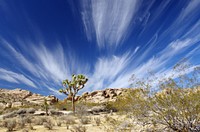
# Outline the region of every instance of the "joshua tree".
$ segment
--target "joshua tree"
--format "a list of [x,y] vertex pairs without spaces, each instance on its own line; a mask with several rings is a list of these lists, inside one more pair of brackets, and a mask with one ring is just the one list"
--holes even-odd
[[46,114],[47,116],[48,114],[49,104],[47,103],[47,99],[44,99],[44,103],[43,106],[45,110]]
[[88,80],[88,78],[87,78],[83,75],[82,74],[76,75],[73,74],[72,76],[72,80],[70,81],[67,79],[62,82],[62,83],[64,87],[64,89],[60,89],[59,92],[63,93],[68,96],[68,98],[71,100],[72,104],[72,109],[74,114],[75,112],[75,97],[79,90],[83,89],[84,87],[84,86]]

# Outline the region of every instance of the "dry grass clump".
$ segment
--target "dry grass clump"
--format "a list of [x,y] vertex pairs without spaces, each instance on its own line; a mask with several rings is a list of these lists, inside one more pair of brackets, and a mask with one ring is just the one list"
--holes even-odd
[[24,118],[19,118],[17,122],[18,127],[22,129],[24,128],[26,123],[26,119]]
[[62,124],[62,122],[58,120],[56,123],[58,127],[59,125],[59,128]]
[[59,120],[63,121],[63,123],[66,123],[64,124],[69,125],[76,124],[75,117],[73,116],[62,116],[62,118],[61,116]]
[[47,122],[47,118],[49,117],[45,116],[43,117],[35,117],[33,123],[36,125],[43,125],[44,122]]
[[85,117],[81,117],[79,121],[83,124],[89,124],[91,122],[91,118],[84,116]]
[[17,123],[15,119],[7,119],[3,121],[2,126],[8,129],[6,130],[9,131],[13,131],[14,129],[15,127],[16,129]]
[[43,125],[45,128],[48,128],[48,130],[52,130],[54,125],[52,121],[50,119],[48,120],[46,121],[48,122],[44,122]]
[[72,126],[74,127],[70,130],[73,132],[86,132],[86,130],[87,130],[85,126],[81,126],[80,125],[76,126]]
[[118,131],[124,132],[128,131],[129,132],[130,131],[132,126],[131,122],[127,121],[125,121],[120,124],[119,125],[117,128]]
[[117,128],[120,124],[120,120],[118,119],[116,119],[110,116],[106,115],[104,117],[105,122],[103,123],[107,125],[104,125],[105,128],[107,132],[109,132],[112,131],[110,132],[116,131]]
[[88,107],[85,103],[81,102],[77,104],[76,108],[76,112],[78,116],[83,116],[88,115]]
[[100,126],[101,122],[101,119],[99,118],[94,118],[94,120],[97,126]]
[[17,119],[17,124],[18,128],[22,129],[25,128],[26,124],[28,124],[30,129],[33,129],[31,124],[32,122],[31,117],[29,116],[25,116],[27,117],[21,117]]

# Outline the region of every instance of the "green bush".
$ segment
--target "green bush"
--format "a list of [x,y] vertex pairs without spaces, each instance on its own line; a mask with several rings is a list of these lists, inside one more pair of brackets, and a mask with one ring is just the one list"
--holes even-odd
[[[130,99],[131,103],[132,111],[133,116],[137,119],[137,121],[142,123],[143,125],[147,125],[151,126],[153,131],[162,131],[166,130],[166,131],[189,132],[195,132],[200,131],[200,88],[198,85],[200,80],[199,78],[200,68],[195,68],[189,75],[184,68],[186,68],[185,63],[184,65],[178,64],[174,70],[176,74],[166,78],[162,78],[162,80],[158,80],[159,84],[160,91],[156,93],[142,93],[142,96],[137,97],[135,94],[135,98]],[[136,82],[139,86],[150,91],[152,87],[151,86],[151,80],[143,81],[144,79]],[[125,100],[129,100],[130,97],[126,97]],[[178,76],[177,73],[181,73]]]
[[[128,93],[122,94],[124,95],[119,96],[115,102],[109,102],[106,104],[105,104],[107,109],[110,111],[111,109],[114,112],[118,111],[118,112],[123,114],[126,113],[126,114],[129,113],[129,114],[133,112],[134,110],[139,108],[140,107],[141,107],[140,103],[144,103],[145,98],[144,96],[146,92],[142,89],[130,89],[126,92]],[[133,105],[134,104],[136,105]]]

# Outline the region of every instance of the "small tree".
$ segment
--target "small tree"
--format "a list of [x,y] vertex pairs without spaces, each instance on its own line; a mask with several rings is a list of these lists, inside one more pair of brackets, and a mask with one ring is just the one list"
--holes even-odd
[[43,106],[45,110],[46,115],[48,116],[49,114],[48,115],[49,104],[47,103],[47,99],[44,99],[44,103]]
[[67,79],[62,82],[62,83],[64,87],[64,89],[60,89],[59,92],[63,93],[68,96],[69,99],[70,97],[72,104],[72,109],[74,114],[75,112],[75,97],[79,90],[83,89],[85,85],[88,80],[89,79],[84,76],[85,75],[80,74],[78,75],[72,75],[72,80],[70,81]]

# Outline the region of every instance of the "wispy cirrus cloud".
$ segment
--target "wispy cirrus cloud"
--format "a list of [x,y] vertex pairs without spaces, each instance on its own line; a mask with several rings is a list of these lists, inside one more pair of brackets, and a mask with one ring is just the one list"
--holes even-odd
[[21,84],[22,83],[32,87],[37,88],[37,87],[34,82],[29,79],[22,74],[11,71],[1,68],[0,69],[0,79],[1,79],[8,82]]
[[[1,44],[7,49],[10,54],[11,52],[11,56],[13,56],[11,60],[11,61],[15,61],[17,60],[21,65],[22,66],[24,67],[30,72],[36,76],[40,76],[38,69],[35,67],[38,67],[25,57],[25,55],[24,55],[15,49],[12,45],[12,44],[5,40],[6,39],[0,38]],[[16,59],[13,59],[14,58]]]
[[36,58],[37,62],[36,62],[39,67],[43,69],[41,70],[48,75],[48,79],[52,80],[59,84],[65,79],[71,77],[71,74],[83,73],[87,74],[90,69],[90,66],[86,63],[82,63],[83,61],[78,58],[73,52],[72,49],[64,49],[60,43],[57,43],[57,46],[53,49],[51,49],[51,50],[43,45],[42,44],[39,48],[33,46],[33,53],[32,53]]
[[36,47],[33,46],[33,53],[37,59],[37,63],[42,70],[42,71],[47,73],[48,77],[55,81],[58,82],[62,81],[63,79],[64,78],[69,75],[68,67],[67,67],[63,49],[61,46],[57,47],[56,50],[52,51],[51,51],[48,49],[43,45],[42,44],[40,48]]
[[[22,53],[13,46],[13,43],[9,42],[1,37],[0,41],[3,47],[7,52],[10,55],[6,58],[17,66],[17,68],[18,72],[22,72],[24,73],[16,73],[13,71],[6,71],[8,72],[1,70],[0,72],[1,76],[0,78],[3,80],[8,82],[21,84],[23,83],[29,86],[36,88],[40,88],[45,89],[51,93],[55,92],[55,94],[61,96],[58,92],[56,92],[61,86],[62,81],[67,78],[71,78],[71,74],[81,74],[79,73],[87,74],[90,69],[89,65],[86,63],[82,63],[82,61],[78,59],[74,53],[73,55],[72,49],[68,49],[67,53],[64,49],[63,50],[62,44],[58,43],[55,47],[56,48],[51,49],[47,47],[42,43],[36,46],[33,42],[29,41],[29,48],[32,50],[26,50],[28,51]],[[25,77],[26,74],[30,75],[36,84],[35,84],[29,79]],[[26,73],[22,71],[27,71]]]
[[192,16],[190,15],[194,15],[195,14],[194,10],[199,10],[198,7],[199,9],[200,1],[198,0],[194,0],[190,1],[188,5],[184,8],[180,15],[178,19],[179,22],[185,19],[186,19],[187,16],[188,18]]
[[137,52],[140,48],[140,46],[137,46],[134,51],[134,54],[137,53]]
[[126,70],[126,68],[129,64],[132,56],[131,54],[127,52],[127,53],[118,56],[114,55],[110,57],[102,57],[98,58],[98,59],[94,67],[95,68],[92,75],[91,73],[89,76],[89,85],[87,85],[90,90],[93,89],[101,89],[106,87],[113,83],[113,82],[117,77],[118,76],[122,75]]
[[123,41],[127,36],[130,31],[130,27],[132,23],[131,23],[136,12],[139,4],[139,0],[125,0],[127,1],[121,0],[116,0],[118,1],[112,0],[85,0],[87,1],[82,1],[82,19],[84,26],[86,35],[89,41],[90,40],[96,38],[97,43],[100,48],[111,47],[109,46],[116,47],[122,43]]
[[[180,73],[176,72],[176,74],[173,70],[173,66],[177,63],[172,61],[174,57],[176,57],[180,55],[180,54],[184,52],[188,49],[195,45],[198,45],[199,43],[200,37],[198,40],[195,36],[195,38],[189,38],[181,40],[175,40],[168,44],[166,45],[169,45],[154,56],[149,59],[144,63],[139,65],[139,66],[130,65],[126,66],[126,70],[127,71],[122,74],[118,74],[114,80],[107,86],[112,87],[130,87],[131,82],[128,83],[132,75],[135,75],[136,77],[141,79],[144,78],[151,72],[155,73],[155,77],[156,75],[158,79],[157,81],[152,82],[153,84],[158,83],[158,80],[160,80],[161,80],[170,76],[171,76],[171,78],[173,73],[175,78]],[[199,46],[198,46],[191,51],[193,53],[188,53],[182,58],[186,57],[189,58],[191,54],[192,55],[199,50]],[[136,61],[142,59],[139,57],[131,61]],[[187,73],[191,72],[191,70],[192,68],[191,68],[187,70]],[[199,66],[200,65],[194,65],[193,68]],[[130,68],[127,69],[127,66],[128,67]]]

